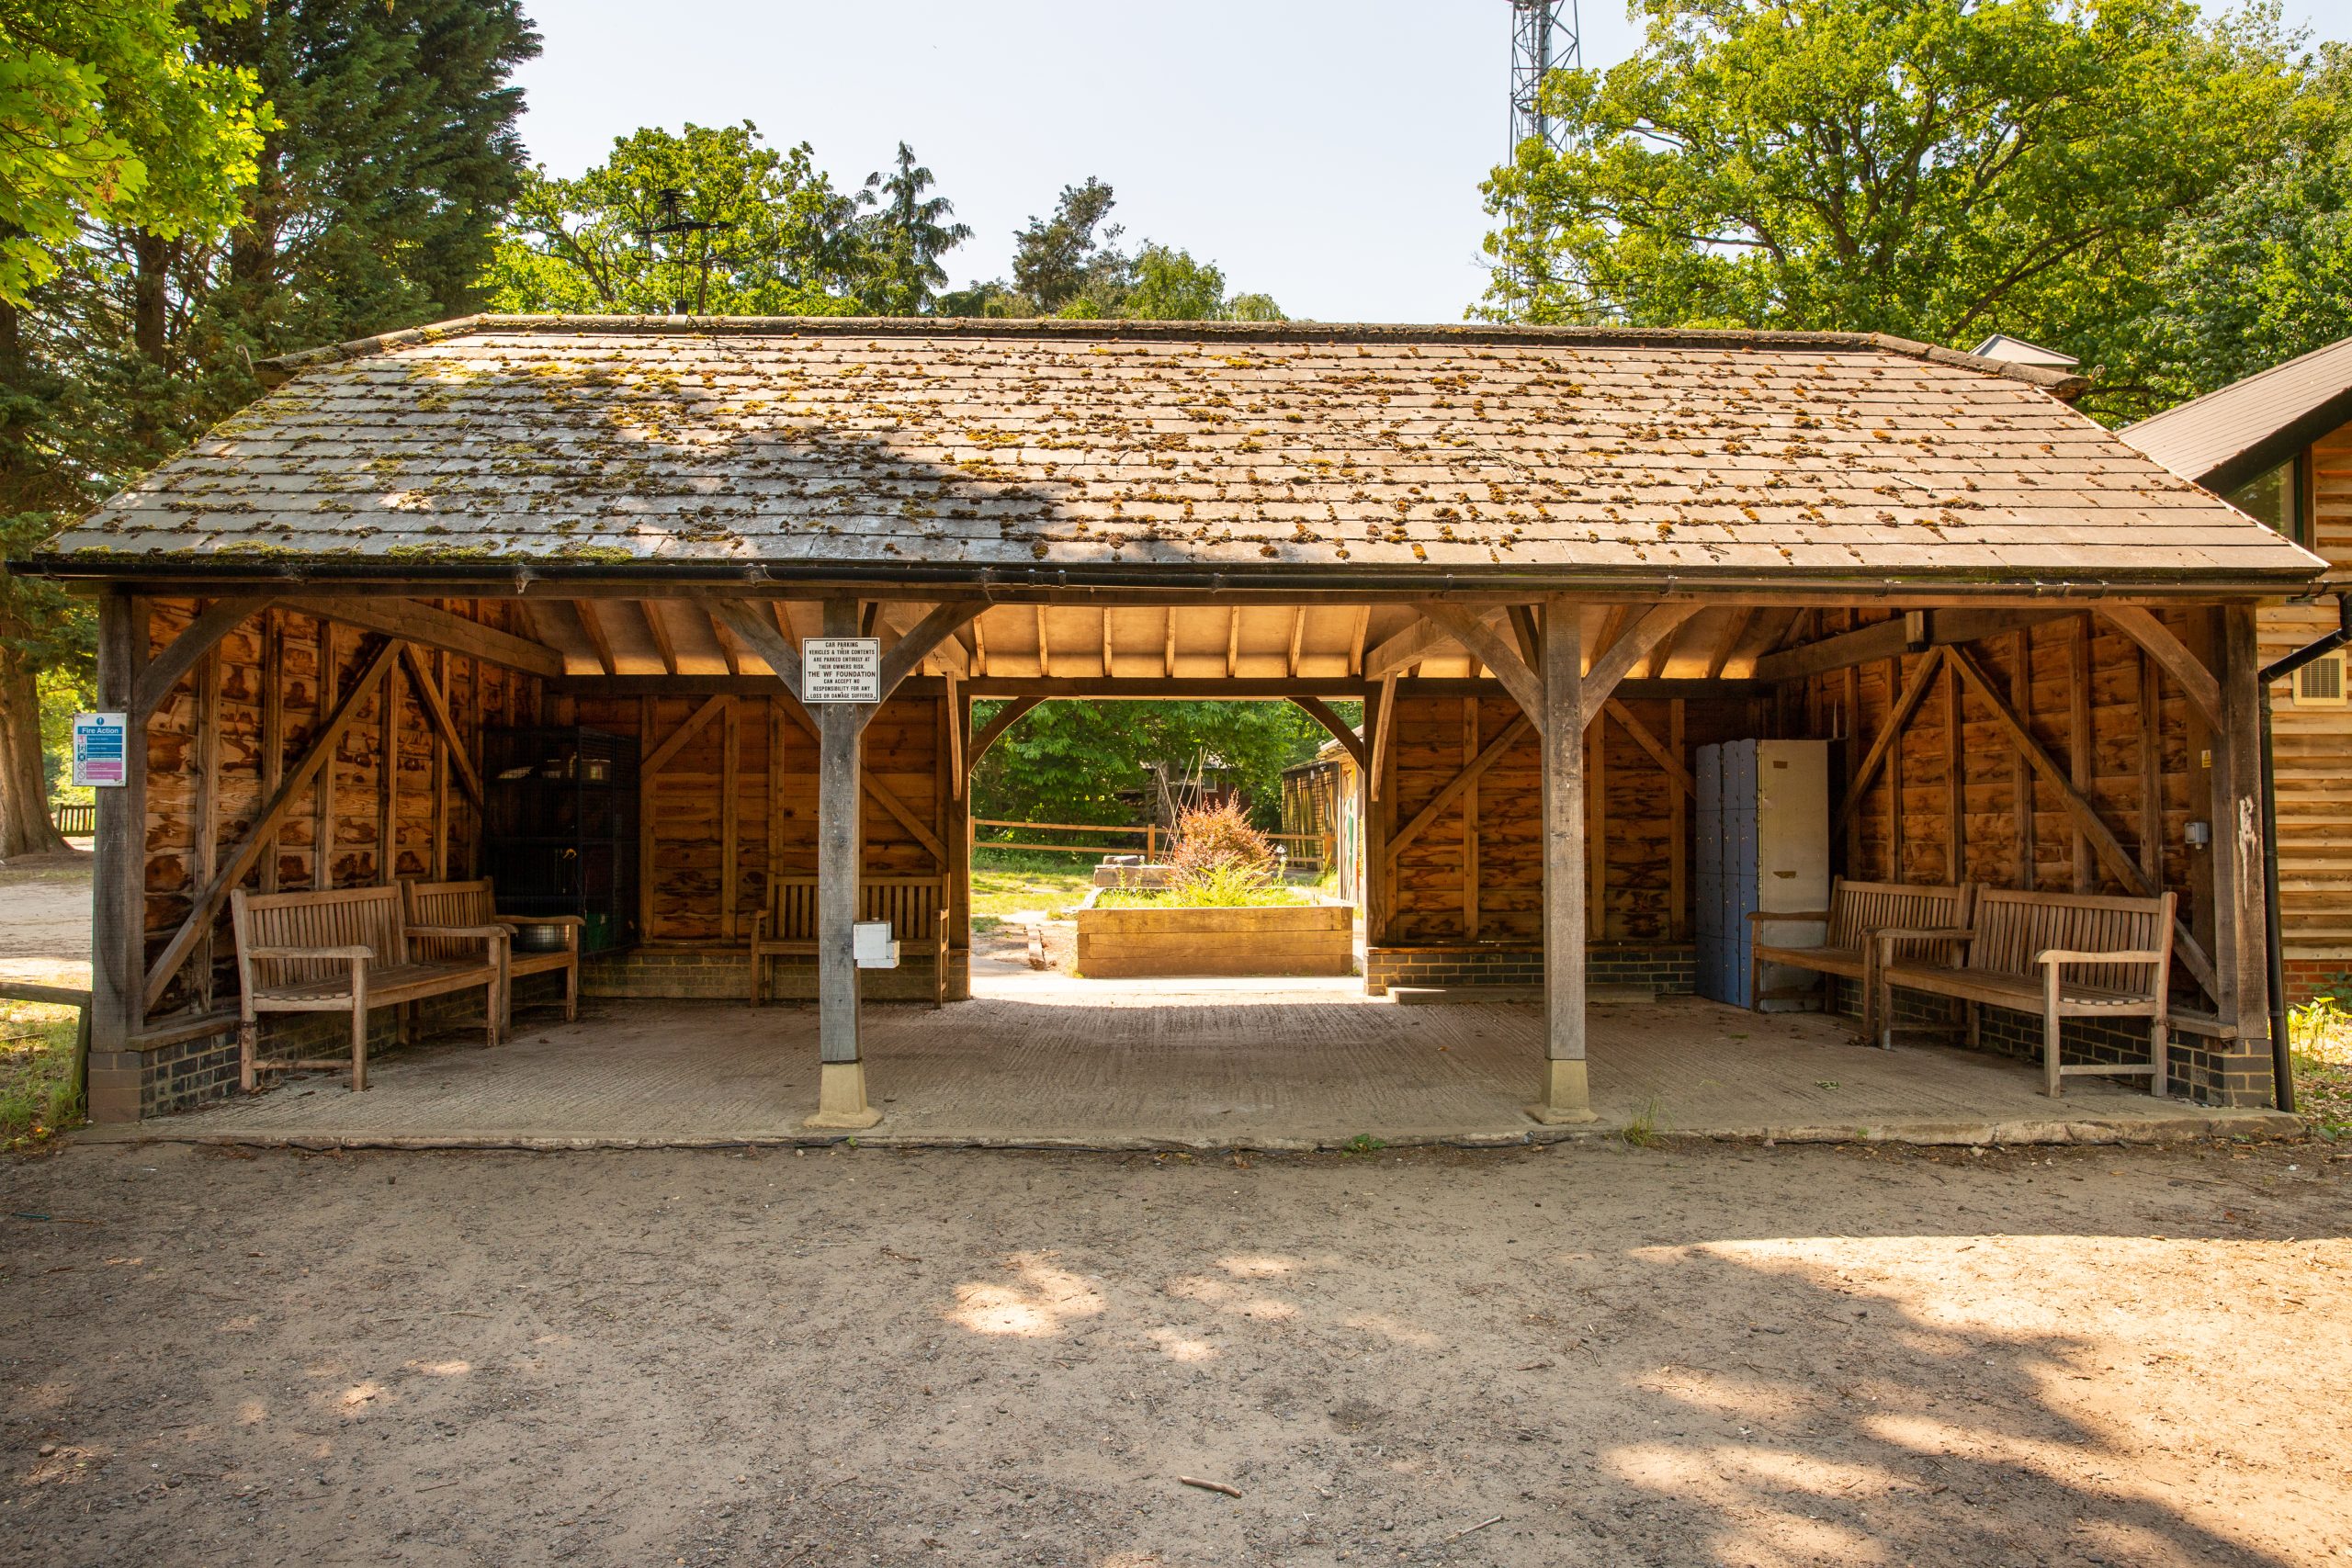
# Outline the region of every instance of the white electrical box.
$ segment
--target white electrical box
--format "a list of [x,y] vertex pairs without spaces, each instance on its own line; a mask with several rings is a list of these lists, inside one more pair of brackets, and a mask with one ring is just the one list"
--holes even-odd
[[896,968],[899,962],[899,943],[892,937],[892,927],[889,921],[860,921],[853,924],[854,964],[860,968]]

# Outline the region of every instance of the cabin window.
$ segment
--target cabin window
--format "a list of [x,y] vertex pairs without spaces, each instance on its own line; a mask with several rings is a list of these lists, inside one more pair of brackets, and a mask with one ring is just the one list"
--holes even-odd
[[2339,651],[2325,655],[2296,671],[2294,678],[2294,699],[2297,706],[2342,707],[2346,705],[2345,655]]
[[2307,464],[2300,454],[2225,495],[2224,500],[2299,544],[2309,546]]

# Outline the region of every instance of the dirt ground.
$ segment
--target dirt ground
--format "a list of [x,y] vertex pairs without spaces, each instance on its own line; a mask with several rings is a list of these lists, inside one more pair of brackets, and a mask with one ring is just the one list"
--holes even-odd
[[80,988],[88,987],[91,908],[91,854],[80,850],[19,858],[0,864],[0,978]]
[[2352,1468],[2341,1394],[2352,1382],[2352,1158],[2306,1145],[1973,1153],[1720,1145],[1249,1159],[887,1151],[320,1156],[153,1145],[85,1145],[0,1167],[0,1561],[49,1563],[1328,1564],[2297,1563],[2352,1558]]

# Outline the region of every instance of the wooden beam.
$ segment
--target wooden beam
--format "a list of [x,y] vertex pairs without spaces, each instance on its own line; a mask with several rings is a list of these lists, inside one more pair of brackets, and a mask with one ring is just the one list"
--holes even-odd
[[1370,620],[1371,605],[1360,604],[1356,608],[1350,643],[1348,671],[1351,676],[1361,676],[1363,671],[1366,637]]
[[[1600,656],[1584,677],[1578,706],[1582,713],[1597,714],[1634,664],[1702,606],[1694,602],[1669,602],[1654,604]],[[1557,628],[1547,625],[1546,637]]]
[[1171,604],[1164,610],[1163,676],[1172,681],[1176,676],[1176,642],[1174,615],[1175,607]]
[[463,791],[478,810],[485,807],[483,789],[468,750],[447,707],[445,695],[418,648],[403,644],[403,657],[420,702]]
[[1367,763],[1363,739],[1320,699],[1309,696],[1295,696],[1289,700],[1317,721],[1349,753],[1361,767]]
[[1547,1123],[1592,1121],[1586,1073],[1586,859],[1583,757],[1586,737],[1585,698],[1591,682],[1582,672],[1580,609],[1572,600],[1555,594],[1546,599],[1544,621],[1544,720],[1540,734],[1543,771],[1540,839],[1543,868],[1545,1070],[1532,1114]]
[[[1671,940],[1681,941],[1688,935],[1690,904],[1688,867],[1689,840],[1688,812],[1695,798],[1695,785],[1688,784],[1669,800],[1669,863],[1668,935]],[[1689,771],[1679,761],[1686,753],[1684,699],[1676,698],[1669,701],[1668,754],[1687,780]]]
[[[829,1065],[854,1064],[860,1061],[859,987],[853,950],[853,927],[858,917],[863,867],[858,808],[863,724],[853,705],[820,704],[818,850],[818,974],[820,1060]],[[829,637],[855,636],[858,606],[852,601],[828,601],[824,608],[824,632]],[[1040,624],[1040,658],[1044,658],[1043,627]]]
[[1238,604],[1228,609],[1227,640],[1226,660],[1226,672],[1228,680],[1238,675],[1239,619],[1240,610]]
[[1038,705],[1043,699],[1036,697],[1018,697],[1005,703],[972,738],[966,752],[967,773],[975,768],[989,748],[1021,717]]
[[[1887,718],[1863,758],[1833,829],[1841,831],[1874,781],[1879,769],[1900,740],[1902,732],[1932,686],[1944,652],[1932,649],[1894,701]],[[1899,863],[1891,869],[1889,881],[1904,880]],[[1899,666],[1899,660],[1890,661],[1890,676]],[[1900,821],[1899,799],[1895,807],[1896,821]],[[1890,846],[1891,856],[1898,846]]]
[[659,602],[652,600],[639,600],[637,604],[665,673],[674,675],[678,672],[678,661],[675,648],[662,616]]
[[[285,737],[283,653],[285,615],[264,611],[261,681],[263,684],[260,728],[260,787],[263,799],[274,794],[283,778]],[[279,890],[278,835],[274,831],[265,845],[260,863],[259,889],[266,894]]]
[[1540,626],[1534,607],[1527,604],[1511,604],[1507,609],[1508,620],[1521,658],[1532,671],[1540,668],[1542,658],[1542,645]]
[[2138,753],[2140,794],[2139,854],[2142,866],[2153,883],[2161,884],[2163,874],[2164,808],[2163,780],[2163,719],[2157,662],[2142,649],[2138,657],[2137,716],[2139,721]]
[[2215,728],[2210,795],[2214,897],[2214,970],[2219,986],[2211,989],[2222,1022],[2236,1024],[2243,1049],[2252,1050],[2269,1039],[2262,822],[2259,659],[2256,614],[2253,607],[2232,605],[2214,612],[2219,624],[2216,651],[2222,671],[2216,684],[2227,722]]
[[706,608],[705,615],[730,677],[741,678],[743,674],[743,645],[728,622],[709,614]]
[[640,777],[649,777],[660,772],[709,722],[725,712],[730,700],[728,695],[721,694],[708,698],[655,749],[645,755],[639,768]]
[[1489,669],[1527,715],[1540,714],[1544,703],[1537,675],[1519,657],[1516,649],[1485,620],[1463,606],[1442,603],[1429,603],[1418,606],[1425,618],[1443,630]]
[[1035,634],[1037,649],[1038,673],[1043,678],[1050,679],[1052,675],[1046,605],[1041,603],[1035,606],[1034,616]]
[[1724,630],[1709,658],[1704,676],[1711,680],[1720,678],[1733,654],[1761,608],[1752,604],[1734,606],[1727,616]]
[[231,631],[249,618],[265,611],[272,602],[265,596],[247,596],[217,600],[206,608],[166,648],[144,662],[128,701],[127,722],[130,730],[139,730],[183,677]]
[[730,600],[715,600],[707,604],[715,619],[728,627],[768,665],[772,674],[797,701],[803,689],[800,656],[771,617],[750,604]]
[[731,945],[738,935],[740,818],[741,729],[740,709],[734,698],[722,696],[722,719],[720,900],[721,904],[720,940]]
[[1391,856],[1401,853],[1532,728],[1534,723],[1523,713],[1517,716],[1409,819],[1390,837],[1388,847]]
[[[94,1051],[108,1057],[131,1051],[144,1019],[146,829],[146,726],[134,721],[126,729],[125,784],[96,791],[93,885],[91,1039]],[[128,710],[149,650],[148,606],[124,587],[104,588],[98,602],[97,698],[100,708]],[[117,1070],[102,1066],[92,1077],[90,1113],[99,1121],[136,1121],[140,1114],[140,1092],[135,1078],[125,1085]]]
[[[1775,682],[1804,679],[1851,664],[1861,664],[1920,649],[1914,646],[1914,630],[1904,615],[1890,620],[1768,655],[1757,660],[1756,677]],[[2049,620],[2067,612],[2048,610],[1987,609],[1958,608],[1925,612],[1925,647],[1977,641]]]
[[1104,678],[1113,678],[1115,673],[1115,661],[1111,626],[1109,619],[1110,608],[1106,605],[1098,612],[1101,668]]
[[[1294,680],[1299,675],[1306,613],[1305,606],[1294,607],[1285,672]],[[1105,671],[1109,671],[1109,662],[1106,656]]]
[[[311,891],[326,890],[334,886],[332,860],[336,818],[337,756],[331,750],[321,764],[314,793]],[[316,621],[319,672],[315,717],[320,721],[338,705],[341,670],[339,634],[334,622]]]
[[[1476,942],[1479,939],[1481,921],[1479,893],[1480,860],[1478,791],[1475,779],[1462,791],[1461,911],[1464,941]],[[1480,750],[1480,739],[1482,701],[1476,695],[1461,698],[1461,758],[1465,768],[1475,761]]]
[[384,683],[401,654],[401,642],[390,638],[375,653],[356,682],[344,694],[332,716],[316,735],[232,852],[221,862],[147,974],[141,994],[143,1010],[154,1007],[198,942],[209,931],[230,890],[240,884],[291,804],[308,785],[357,716],[360,708]]
[[2098,613],[2147,653],[2181,691],[2211,728],[2218,732],[2226,729],[2219,681],[2161,620],[2148,610],[2135,605],[2101,605]]
[[414,600],[340,596],[278,601],[287,607],[430,648],[439,649],[548,678],[560,678],[565,672],[561,655],[558,650]]
[[[2070,781],[2076,795],[2086,799],[2093,783],[2095,761],[2092,708],[2092,617],[2087,613],[2070,619],[2068,704],[2068,758]],[[2078,895],[2095,892],[2098,882],[2086,849],[2086,834],[2078,827],[2075,834],[2070,860],[2074,889]]]
[[[952,632],[942,636],[924,650],[924,659],[936,659],[945,671],[958,678],[968,678],[972,671],[972,654]],[[903,639],[922,624],[929,609],[913,604],[893,602],[884,604],[880,622]],[[973,615],[958,623],[958,627],[973,619],[988,606],[980,604]]]
[[598,602],[582,600],[573,602],[571,607],[590,645],[593,655],[605,673],[610,675],[617,672],[617,663],[609,637],[601,619],[602,612]]
[[880,699],[886,702],[933,651],[989,608],[983,601],[950,602],[936,604],[882,657],[880,674]]
[[1369,799],[1378,803],[1382,797],[1382,779],[1390,748],[1389,740],[1397,680],[1392,676],[1382,682],[1374,709],[1373,739],[1367,762]]
[[1636,742],[1661,768],[1677,789],[1679,797],[1695,797],[1695,780],[1675,751],[1670,750],[1623,703],[1612,697],[1606,702],[1603,711],[1621,725]]
[[1447,633],[1422,615],[1404,628],[1385,639],[1364,654],[1362,669],[1364,680],[1383,681],[1424,660],[1430,650],[1451,640]]
[[[2033,773],[2030,761],[2014,747],[2010,748],[2014,826],[2017,840],[2015,885],[2019,890],[2034,890],[2038,885],[2037,815]],[[2010,692],[2013,707],[2020,714],[2031,711],[2031,628],[2019,628],[2013,636],[2014,649]]]
[[[861,767],[859,774],[864,793],[880,806],[944,869],[951,861],[946,847],[932,828],[922,821],[889,788]],[[825,731],[820,722],[810,716],[806,706],[794,698],[785,709],[797,726],[819,742],[821,755]],[[820,704],[820,709],[863,707],[866,705]],[[864,719],[854,713],[849,716],[863,728]]]
[[1947,882],[1956,885],[1967,879],[1965,852],[1965,779],[1964,706],[1960,677],[1947,660],[1944,698],[1944,758],[1945,767]]
[[[189,867],[192,885],[202,887],[210,882],[219,854],[220,773],[221,761],[220,708],[220,664],[216,645],[201,657],[194,672],[196,703],[193,719],[196,784],[189,817],[191,849]],[[197,966],[193,998],[198,1010],[210,1011],[213,997],[214,924],[206,925],[190,953]]]

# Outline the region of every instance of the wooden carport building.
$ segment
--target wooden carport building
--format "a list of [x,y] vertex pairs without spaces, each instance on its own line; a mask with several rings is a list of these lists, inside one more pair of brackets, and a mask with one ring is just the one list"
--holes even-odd
[[[938,875],[949,908],[952,998],[968,951],[964,784],[976,754],[1036,700],[1250,695],[1304,703],[1363,759],[1367,983],[1543,979],[1545,1051],[1529,1083],[1539,1117],[1584,1116],[1587,976],[1689,987],[1692,748],[1739,736],[1838,739],[1838,869],[1858,878],[2181,895],[2175,1085],[2216,1102],[2268,1098],[2254,693],[2256,606],[2302,592],[2319,560],[2154,464],[2068,406],[2068,377],[1871,335],[1178,323],[479,318],[289,356],[267,366],[276,389],[24,562],[101,596],[103,700],[144,730],[130,785],[100,797],[93,1099],[100,1119],[129,1119],[219,1093],[234,1070],[217,1020],[234,974],[222,908],[234,886],[290,890],[465,874],[481,863],[481,733],[503,724],[580,724],[630,736],[641,760],[643,879],[638,946],[599,962],[591,992],[737,996],[751,923],[780,877],[817,877],[823,1122],[867,1121],[850,933],[861,875]],[[802,641],[865,632],[886,644],[882,703],[801,705]],[[1333,698],[1366,704],[1361,738],[1329,715]],[[975,700],[1011,703],[975,733]]]

